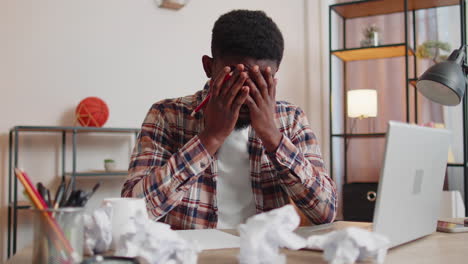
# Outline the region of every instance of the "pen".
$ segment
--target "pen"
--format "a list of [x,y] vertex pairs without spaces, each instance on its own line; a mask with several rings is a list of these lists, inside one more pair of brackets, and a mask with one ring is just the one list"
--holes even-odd
[[56,192],[55,198],[54,201],[54,209],[57,209],[59,206],[63,196],[65,185],[65,184],[63,181],[59,186]]
[[47,196],[46,203],[47,203],[49,208],[52,208],[53,206],[53,205],[49,189],[46,189],[46,198]]
[[84,197],[82,199],[79,204],[81,206],[85,206],[88,201],[100,186],[101,184],[101,182],[98,182],[89,193],[86,193]]
[[48,207],[50,207],[50,205],[47,200],[47,192],[45,187],[44,186],[41,182],[38,182],[36,185],[37,190],[42,199],[43,199]]
[[82,190],[72,190],[69,196],[64,205],[64,207],[71,207],[75,206],[76,202],[80,195],[81,191]]
[[68,185],[65,181],[65,184],[63,192],[62,198],[59,203],[59,207],[61,207],[65,205],[65,204],[68,200],[69,194],[70,193],[71,179],[68,183]]

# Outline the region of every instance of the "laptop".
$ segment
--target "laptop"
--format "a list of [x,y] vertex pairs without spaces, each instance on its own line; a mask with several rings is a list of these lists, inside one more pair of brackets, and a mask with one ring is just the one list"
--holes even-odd
[[[430,234],[436,231],[448,155],[449,142],[451,133],[447,130],[443,129],[430,128],[390,121],[387,132],[384,162],[379,182],[374,217],[373,225],[367,224],[359,225],[362,227],[384,235],[390,240],[390,247],[394,247]],[[332,228],[329,224],[298,229],[296,233],[303,237],[308,237],[312,235],[318,235],[346,227],[346,226]]]
[[374,214],[373,231],[384,235],[390,239],[390,248],[430,234],[436,231],[438,217],[439,213],[448,156],[448,152],[451,133],[446,129],[430,128],[390,121],[388,127],[384,163],[379,182],[377,199]]

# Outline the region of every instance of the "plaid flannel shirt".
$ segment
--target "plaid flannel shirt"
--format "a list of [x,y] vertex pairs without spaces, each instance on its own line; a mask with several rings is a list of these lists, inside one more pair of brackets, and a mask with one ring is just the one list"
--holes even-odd
[[[200,141],[198,135],[204,128],[203,114],[199,111],[193,118],[190,114],[208,93],[208,85],[202,90],[193,95],[175,99],[167,99],[154,104],[150,109],[144,121],[131,158],[128,177],[120,194],[124,197],[135,197],[144,198],[151,218],[169,224],[174,229],[217,228],[217,208],[216,193],[217,167],[216,156],[211,156]],[[253,193],[257,214],[287,205],[291,199],[302,212],[315,224],[332,222],[336,215],[336,192],[334,183],[326,173],[317,140],[310,128],[305,115],[300,108],[285,102],[277,102],[276,107],[275,121],[283,136],[275,153],[266,153],[261,141],[255,134],[253,128],[249,129],[248,149],[250,156],[250,173]]]

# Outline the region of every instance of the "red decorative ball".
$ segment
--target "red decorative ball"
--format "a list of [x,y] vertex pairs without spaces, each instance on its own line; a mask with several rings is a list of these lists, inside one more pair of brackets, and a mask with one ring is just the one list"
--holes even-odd
[[81,101],[77,107],[75,112],[76,116],[76,120],[83,126],[88,127],[102,127],[108,119],[109,115],[109,110],[107,104],[101,99],[97,97],[87,97]]

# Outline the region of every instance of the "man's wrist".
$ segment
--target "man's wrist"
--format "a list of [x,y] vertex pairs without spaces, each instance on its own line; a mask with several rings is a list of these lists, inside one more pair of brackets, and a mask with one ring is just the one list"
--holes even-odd
[[198,135],[198,136],[201,142],[210,154],[212,157],[221,146],[223,144],[224,140],[223,138],[218,138],[214,136],[210,135],[210,133],[205,130]]
[[278,129],[276,129],[272,132],[260,138],[262,141],[265,148],[267,152],[272,153],[276,151],[282,139],[283,135]]

